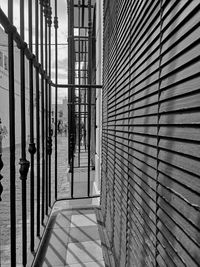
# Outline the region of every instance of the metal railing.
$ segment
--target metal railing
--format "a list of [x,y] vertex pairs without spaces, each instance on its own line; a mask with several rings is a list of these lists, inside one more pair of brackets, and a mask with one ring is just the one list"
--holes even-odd
[[[16,266],[16,179],[16,157],[15,153],[16,149],[15,108],[15,72],[14,65],[15,61],[14,50],[14,44],[15,42],[20,52],[20,97],[21,103],[20,107],[21,115],[21,157],[19,161],[20,168],[22,215],[21,213],[22,227],[22,265],[27,267],[28,257],[28,247],[34,256],[37,248],[35,241],[36,237],[41,238],[41,227],[46,225],[45,224],[53,204],[52,199],[51,177],[52,163],[52,139],[51,128],[52,88],[55,88],[55,138],[54,143],[55,151],[55,156],[53,160],[55,161],[55,183],[54,200],[58,201],[58,166],[57,152],[58,146],[57,140],[58,122],[58,109],[57,105],[58,101],[58,89],[63,87],[68,88],[69,96],[68,110],[69,120],[69,160],[71,171],[71,196],[64,199],[79,199],[99,197],[99,195],[93,196],[90,191],[90,173],[91,167],[90,163],[91,125],[91,89],[101,89],[101,85],[92,84],[91,73],[92,71],[90,63],[88,66],[88,83],[81,84],[79,78],[79,84],[75,85],[73,76],[68,85],[62,84],[58,84],[58,36],[57,32],[58,28],[57,0],[54,0],[55,59],[55,84],[51,80],[51,37],[52,15],[51,0],[35,0],[35,25],[33,25],[33,6],[32,1],[28,1],[28,30],[29,34],[28,39],[29,45],[24,40],[25,31],[24,20],[24,0],[20,0],[20,33],[13,24],[13,0],[8,0],[8,18],[0,7],[0,23],[3,27],[8,37],[9,85],[9,109],[10,163],[10,249],[10,263],[11,267]],[[86,196],[74,197],[74,148],[76,144],[74,137],[75,126],[74,122],[75,110],[75,106],[81,103],[75,103],[75,90],[78,88],[80,95],[80,87],[88,94],[83,105],[88,105],[87,112],[87,125],[88,129],[87,133],[88,171],[88,187]],[[29,75],[29,96],[30,113],[29,138],[28,151],[30,155],[27,154],[27,134],[28,128],[26,124],[26,119],[27,113],[26,104],[25,75]],[[30,204],[30,241],[28,241],[27,234],[28,229],[27,224],[27,205]],[[1,142],[0,138],[0,173],[3,168]],[[29,171],[30,173],[30,191],[28,194],[27,181]],[[92,43],[91,28],[89,34],[89,46],[91,50]],[[35,55],[33,52],[33,32],[35,36]],[[3,190],[1,183],[2,175],[0,174],[0,197]],[[29,63],[29,71],[25,67],[25,61],[26,57]],[[92,55],[89,51],[89,61],[92,61]],[[30,195],[30,203],[27,203],[27,196]],[[36,113],[34,110],[34,101],[36,101]],[[79,116],[82,113],[79,107]],[[30,162],[26,159],[30,157]],[[90,21],[91,15],[89,11]],[[80,147],[80,139],[78,142]]]
[[[11,249],[10,253],[11,257],[10,262],[10,266],[16,266],[16,166],[15,149],[16,151],[15,128],[15,96],[14,41],[20,51],[20,93],[21,105],[20,109],[21,113],[21,157],[19,162],[20,166],[21,191],[22,213],[22,262],[23,266],[27,266],[28,246],[33,254],[35,251],[35,237],[41,237],[40,228],[44,223],[45,215],[49,215],[49,209],[52,205],[51,200],[51,165],[52,143],[50,128],[51,118],[51,42],[51,26],[52,22],[51,5],[51,0],[41,1],[35,0],[35,56],[32,49],[33,43],[33,5],[32,1],[28,1],[28,29],[29,35],[28,39],[29,45],[24,40],[24,14],[25,10],[24,5],[24,0],[20,0],[20,34],[13,24],[13,0],[8,0],[8,18],[0,7],[0,22],[8,36],[9,86],[9,117],[10,155],[10,241]],[[25,57],[29,62],[29,93],[30,115],[30,126],[28,150],[30,154],[30,163],[27,159],[27,142],[26,107],[25,76],[28,72],[25,68]],[[28,244],[27,237],[27,176],[30,168],[30,244]],[[55,0],[55,9],[54,24],[57,43],[57,30],[58,26],[57,11],[57,0]],[[34,92],[36,96],[36,119],[34,112]],[[57,63],[57,44],[55,49],[56,65]],[[37,163],[36,174],[34,169],[35,159]],[[0,160],[0,168],[3,169],[3,162]],[[34,190],[36,181],[37,183],[36,196]],[[57,199],[57,190],[55,186],[55,199]],[[39,52],[39,33],[41,43]],[[0,152],[0,159],[2,155],[2,149]],[[1,185],[0,194],[3,190]],[[57,65],[56,67],[56,76],[57,74]],[[35,233],[35,224],[37,225]],[[44,44],[43,41],[43,34],[44,36]],[[42,141],[39,140],[42,136]],[[35,208],[36,210],[36,218],[35,215]]]

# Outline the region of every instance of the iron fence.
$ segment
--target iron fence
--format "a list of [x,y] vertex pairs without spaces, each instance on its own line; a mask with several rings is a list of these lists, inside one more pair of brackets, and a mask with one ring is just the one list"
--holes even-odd
[[[92,106],[95,106],[95,98],[93,93],[94,102],[91,101],[91,92],[103,87],[100,85],[92,84],[92,54],[90,51],[95,44],[94,37],[92,32],[91,1],[88,2],[89,16],[88,24],[90,29],[88,37],[86,41],[88,48],[83,53],[88,53],[88,65],[86,68],[87,76],[82,84],[80,64],[81,53],[80,52],[82,39],[79,39],[79,63],[78,72],[79,76],[77,85],[74,78],[75,66],[75,57],[74,50],[75,40],[73,36],[73,24],[69,24],[71,28],[71,38],[69,33],[69,76],[68,84],[58,84],[58,25],[57,0],[54,3],[55,56],[55,84],[51,80],[51,49],[52,13],[51,0],[35,0],[34,13],[32,1],[28,1],[28,44],[24,41],[25,33],[25,11],[24,0],[20,0],[20,32],[13,24],[13,0],[8,0],[8,17],[0,7],[0,23],[4,29],[8,37],[8,57],[9,67],[8,72],[9,86],[9,116],[10,184],[10,262],[11,267],[16,266],[16,249],[16,178],[17,174],[16,169],[16,128],[15,107],[16,103],[15,98],[15,67],[14,45],[15,43],[20,53],[20,99],[21,133],[21,156],[19,160],[19,170],[21,182],[21,192],[22,248],[22,265],[27,267],[29,247],[33,256],[35,255],[37,247],[35,241],[37,236],[40,239],[42,235],[41,227],[45,226],[47,220],[54,202],[53,200],[58,201],[58,158],[57,151],[58,145],[57,141],[58,123],[58,89],[63,87],[68,88],[68,119],[69,152],[68,157],[71,174],[71,195],[67,199],[80,199],[98,197],[91,194],[90,181],[91,163],[91,116]],[[75,167],[81,167],[80,161],[81,147],[81,121],[83,121],[87,127],[84,151],[87,151],[87,192],[86,196],[74,196],[74,171]],[[52,158],[52,135],[51,131],[52,113],[52,88],[55,88],[55,119],[54,158]],[[30,117],[29,119],[30,125],[27,126],[26,85],[25,76],[29,75],[29,97]],[[54,179],[55,183],[55,187],[54,196],[52,196],[52,172],[52,161],[54,161],[55,175]],[[27,207],[30,204],[30,240],[28,240]],[[78,157],[78,165],[75,166],[74,159],[75,147],[77,147]],[[3,167],[2,154],[2,150],[0,146],[0,172]],[[76,120],[78,123],[78,136],[77,140],[75,139],[76,129]],[[72,6],[68,17],[70,22],[74,7]],[[33,33],[35,36],[35,48],[33,54]],[[30,173],[30,190],[27,186],[27,181]],[[27,59],[29,63],[28,70],[24,64]],[[78,101],[75,100],[76,90],[78,93]],[[1,183],[0,184],[0,196],[3,190]],[[81,99],[82,92],[84,96],[83,103]],[[27,144],[27,132],[29,136],[28,145]],[[3,177],[0,173],[0,181]],[[30,203],[27,202],[30,195]],[[33,19],[36,21],[33,26]],[[79,27],[81,22],[79,18]]]

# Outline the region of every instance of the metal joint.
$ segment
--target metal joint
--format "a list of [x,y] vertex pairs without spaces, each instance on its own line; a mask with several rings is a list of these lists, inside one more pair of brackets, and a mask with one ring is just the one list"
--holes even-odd
[[25,49],[25,53],[28,60],[33,60],[34,58],[34,56],[31,52],[27,46]]
[[17,32],[17,28],[13,25],[11,24],[6,25],[4,26],[5,32],[5,33],[10,34],[15,34]]
[[34,155],[36,152],[36,148],[35,143],[30,143],[29,145],[29,149],[28,150],[30,154]]
[[47,8],[47,23],[49,27],[51,27],[52,21],[52,9],[49,5]]
[[47,139],[47,152],[50,156],[52,153],[52,139],[53,138],[49,137]]
[[28,160],[24,159],[20,159],[20,163],[19,161],[20,167],[19,171],[20,173],[20,179],[22,180],[26,180],[27,178],[28,170],[29,172],[30,162]]
[[50,80],[50,79],[48,75],[45,75],[45,78],[48,84],[49,84]]
[[43,72],[43,69],[41,64],[39,62],[39,68],[38,66],[39,72],[42,76]]
[[43,74],[43,76],[46,81],[48,78],[46,71],[44,69]]
[[33,63],[35,68],[39,69],[40,67],[40,65],[35,56]]
[[18,33],[19,32],[15,32],[14,35],[14,39],[16,43],[18,48],[22,50],[25,50],[27,46],[27,42],[26,44],[21,37]]
[[57,29],[58,29],[58,17],[54,17],[54,28]]
[[43,11],[45,18],[48,18],[48,7],[49,1],[47,0],[43,0],[42,4],[43,6]]
[[33,56],[29,59],[34,63],[36,59],[36,57],[33,53],[32,55]]

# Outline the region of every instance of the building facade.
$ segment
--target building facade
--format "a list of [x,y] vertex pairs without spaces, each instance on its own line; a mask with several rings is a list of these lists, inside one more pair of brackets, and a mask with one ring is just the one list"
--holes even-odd
[[[8,86],[9,82],[8,69],[8,40],[7,35],[0,26],[0,65],[0,115],[2,126],[4,130],[4,136],[2,142],[2,147],[9,147],[9,115],[8,117],[9,111],[9,93]],[[15,79],[15,102],[16,100],[15,109],[15,114],[16,126],[15,124],[16,132],[16,144],[21,144],[21,110],[20,106],[21,101],[20,96],[20,54],[18,49],[15,45],[14,51],[15,63],[14,67]],[[28,59],[25,62],[25,67],[26,71],[25,75],[26,97],[26,121],[27,129],[26,133],[27,139],[28,142],[30,128],[29,125],[30,124],[29,119],[30,115],[29,108],[29,87],[28,85],[29,81],[29,77],[28,72],[29,68]],[[34,96],[35,99],[35,93]],[[35,102],[34,105],[35,107]]]

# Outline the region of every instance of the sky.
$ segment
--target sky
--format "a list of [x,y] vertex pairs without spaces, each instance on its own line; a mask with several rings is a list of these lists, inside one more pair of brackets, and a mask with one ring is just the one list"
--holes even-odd
[[[58,71],[58,84],[68,84],[67,77],[67,62],[68,58],[67,53],[68,53],[67,38],[67,26],[68,28],[67,19],[67,0],[57,0],[58,14]],[[13,16],[13,23],[17,28],[19,33],[20,31],[19,27],[20,23],[20,0],[13,0],[14,11]],[[28,44],[28,0],[24,0],[25,8],[25,40]],[[52,45],[52,60],[51,69],[52,67],[51,78],[54,83],[55,75],[55,47],[56,46]],[[67,90],[60,88],[58,92],[58,102],[60,103],[65,96],[67,96]],[[0,0],[0,6],[7,15],[8,5],[8,0]],[[53,45],[55,42],[55,32],[54,25],[52,22],[52,34],[51,39]],[[52,19],[55,15],[55,7],[54,9],[55,0],[51,0],[52,10]],[[32,0],[33,6],[33,31],[34,33],[34,26],[35,22],[34,17],[34,12],[35,0]],[[54,89],[52,92],[53,96],[52,99],[54,99]],[[35,38],[33,33],[33,43]],[[34,53],[34,46],[33,51]]]

